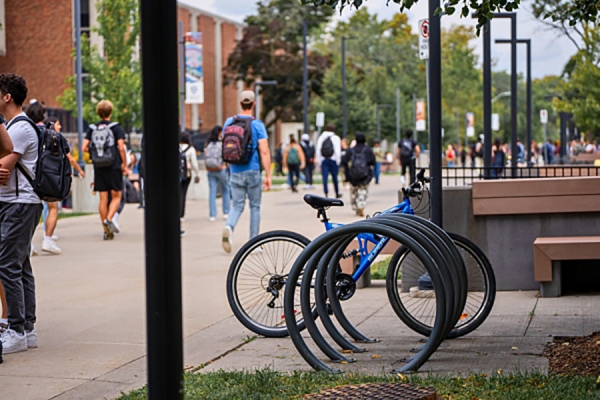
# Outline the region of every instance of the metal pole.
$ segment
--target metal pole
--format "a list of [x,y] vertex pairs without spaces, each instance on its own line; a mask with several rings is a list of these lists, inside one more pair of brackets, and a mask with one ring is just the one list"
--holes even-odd
[[302,31],[303,29],[303,115],[304,133],[309,133],[308,112],[308,66],[307,43],[307,21],[303,19]]
[[186,126],[185,117],[185,72],[186,68],[185,63],[185,45],[183,33],[183,22],[179,22],[179,39],[180,61],[180,80],[179,84],[180,88],[180,116],[181,120],[180,125],[180,130],[182,133],[185,132],[185,124]]
[[483,97],[484,141],[483,145],[484,153],[484,177],[489,179],[490,173],[490,168],[492,164],[492,154],[491,150],[492,144],[492,129],[491,125],[492,103],[492,84],[491,61],[491,25],[489,21],[484,28],[483,45]]
[[511,12],[511,90],[511,163],[512,177],[516,179],[517,173],[517,158],[516,156],[518,152],[517,141],[517,120],[518,116],[517,89],[517,27],[516,14]]
[[531,61],[531,40],[529,39],[525,41],[527,48],[527,112],[527,136],[526,140],[527,146],[525,154],[527,154],[527,160],[526,165],[531,167],[531,157],[532,135],[532,84]]
[[441,61],[441,31],[440,16],[434,12],[440,7],[440,0],[429,0],[429,36],[428,85],[429,113],[430,149],[430,176],[432,179],[430,187],[431,189],[431,221],[442,228],[443,217],[442,210],[442,140],[441,136],[442,106],[441,102],[442,96]]
[[376,124],[377,128],[376,137],[377,140],[380,140],[380,109],[378,105],[376,108]]
[[78,151],[78,164],[83,170],[85,167],[85,162],[83,156],[82,146],[83,142],[83,107],[82,103],[83,99],[82,86],[82,60],[81,37],[81,7],[80,0],[74,0],[75,26],[75,36],[76,58],[76,92],[77,114]]
[[144,153],[148,160],[161,160],[146,163],[145,189],[146,193],[145,224],[147,333],[148,367],[148,396],[149,400],[170,399],[183,399],[183,364],[181,274],[180,217],[178,136],[168,133],[177,131],[178,119],[178,98],[177,5],[176,0],[145,0],[140,3],[141,17],[141,38],[143,113],[145,136]]
[[400,141],[401,123],[401,105],[400,90],[398,87],[396,90],[396,143],[397,145]]
[[[456,111],[456,127],[457,141],[457,145],[459,145],[459,147],[461,142],[460,137],[460,111],[458,108]],[[465,133],[465,137],[466,139],[466,135]]]
[[344,35],[342,38],[342,120],[343,124],[342,137],[345,138],[347,137],[347,105],[346,100],[347,95],[346,86],[346,49],[345,51],[346,43],[346,38]]
[[254,88],[255,102],[256,103],[255,108],[255,117],[256,119],[260,119],[260,108],[259,91],[259,87],[260,85],[255,82],[254,84]]

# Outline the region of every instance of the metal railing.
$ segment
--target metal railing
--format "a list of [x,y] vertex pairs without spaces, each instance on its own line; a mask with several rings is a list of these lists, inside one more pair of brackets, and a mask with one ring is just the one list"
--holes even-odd
[[502,179],[532,179],[545,178],[568,177],[600,176],[600,168],[592,165],[580,165],[557,165],[526,167],[518,167],[513,170],[510,166],[506,167],[442,167],[442,174],[443,186],[469,186],[475,181],[483,180]]

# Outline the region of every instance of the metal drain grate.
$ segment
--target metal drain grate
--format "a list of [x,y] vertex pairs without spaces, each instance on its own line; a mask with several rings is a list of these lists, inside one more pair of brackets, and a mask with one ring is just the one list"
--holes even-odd
[[435,388],[422,388],[411,384],[393,383],[383,383],[379,384],[366,384],[342,386],[335,388],[322,390],[319,394],[305,396],[305,398],[313,400],[338,399],[359,400],[357,399],[382,400],[386,399],[403,400],[434,400],[438,399]]

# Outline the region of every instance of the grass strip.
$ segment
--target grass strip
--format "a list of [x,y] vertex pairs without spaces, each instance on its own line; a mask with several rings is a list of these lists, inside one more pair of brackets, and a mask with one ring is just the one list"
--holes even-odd
[[[185,373],[185,400],[208,399],[301,399],[305,394],[316,393],[323,389],[352,384],[391,382],[413,383],[423,387],[434,387],[441,396],[448,400],[471,400],[475,399],[512,400],[527,400],[531,399],[558,400],[600,399],[600,393],[596,377],[565,376],[534,373],[507,375],[499,373],[493,377],[483,374],[464,377],[455,377],[444,375],[404,375],[398,374],[366,375],[350,373],[335,375],[326,373],[308,372],[281,373],[270,369],[251,371],[223,371],[204,373]],[[119,400],[146,400],[146,387],[123,395]]]

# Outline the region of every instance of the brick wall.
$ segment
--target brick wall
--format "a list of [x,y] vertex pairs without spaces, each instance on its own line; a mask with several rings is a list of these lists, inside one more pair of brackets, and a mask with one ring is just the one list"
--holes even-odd
[[73,73],[74,65],[70,55],[73,47],[72,0],[26,0],[5,0],[6,36],[7,49],[6,56],[0,56],[0,72],[11,72],[23,76],[27,81],[29,92],[28,99],[34,98],[45,102],[46,106],[57,107],[56,97],[61,94],[67,86],[64,79]]
[[[226,23],[222,23],[222,52],[223,68],[227,67],[227,61],[229,56],[233,51],[236,45],[236,34],[237,30],[236,26]],[[239,112],[238,95],[237,84],[234,82],[223,88],[223,116],[226,118]],[[225,83],[225,78],[222,82]]]
[[198,16],[198,29],[202,33],[203,55],[204,91],[204,104],[200,104],[200,118],[202,122],[201,130],[206,130],[211,128],[217,123],[216,119],[215,94],[216,87],[215,82],[215,23],[213,19],[203,15]]

